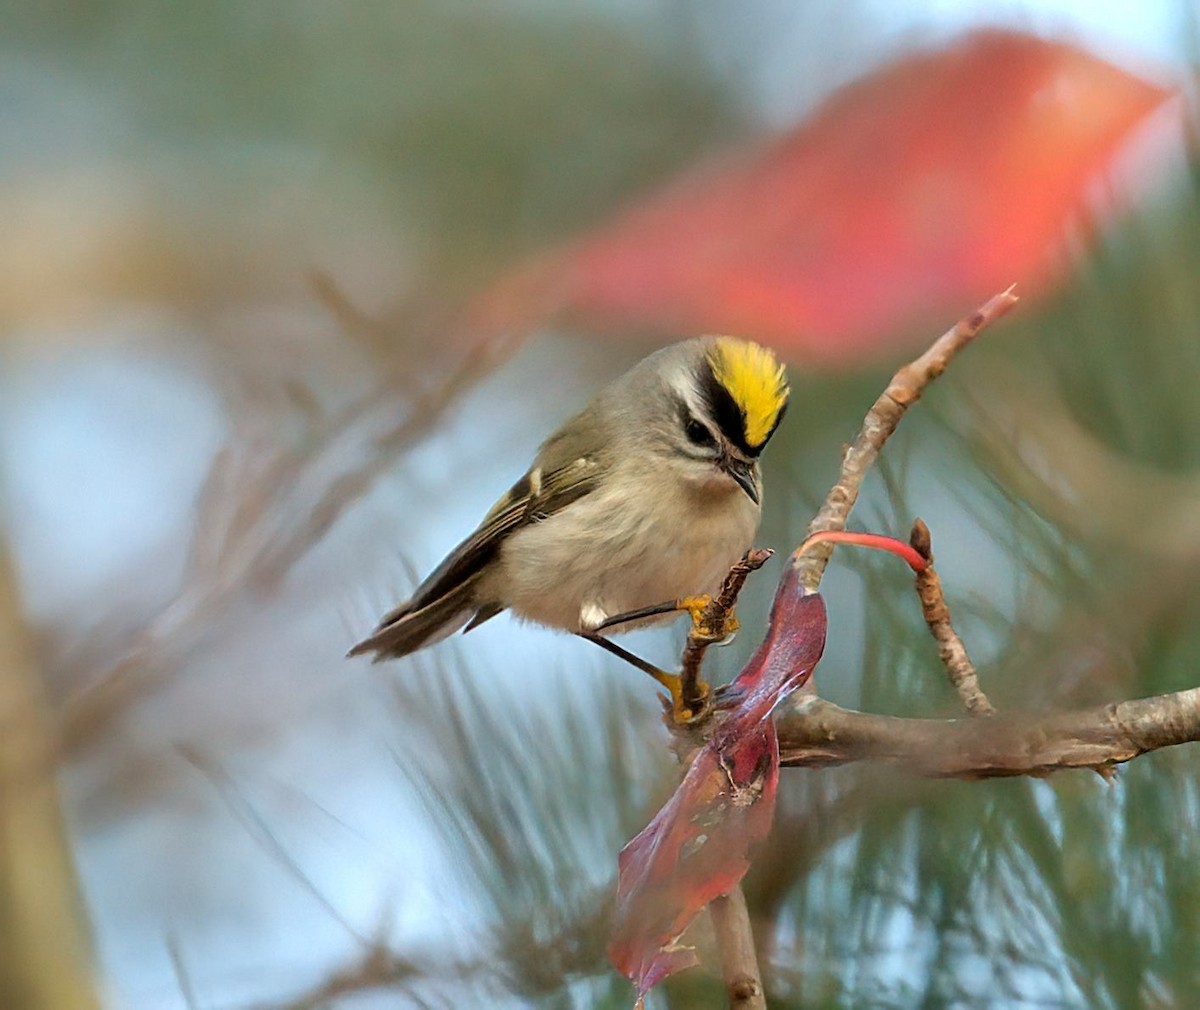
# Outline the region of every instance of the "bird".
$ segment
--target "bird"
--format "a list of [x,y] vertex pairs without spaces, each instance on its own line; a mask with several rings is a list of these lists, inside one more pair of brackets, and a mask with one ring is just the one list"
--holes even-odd
[[697,616],[727,572],[752,545],[761,517],[762,487],[759,458],[786,413],[790,392],[785,370],[770,348],[728,335],[685,339],[654,352],[596,393],[592,400],[542,443],[526,473],[498,500],[474,531],[457,545],[405,601],[383,616],[375,630],[347,655],[372,654],[375,662],[402,657],[437,642],[462,629],[468,632],[506,610],[522,619],[580,635],[631,662],[666,686],[679,712],[679,679],[649,664],[600,634],[610,629],[628,630],[669,619],[682,610]]

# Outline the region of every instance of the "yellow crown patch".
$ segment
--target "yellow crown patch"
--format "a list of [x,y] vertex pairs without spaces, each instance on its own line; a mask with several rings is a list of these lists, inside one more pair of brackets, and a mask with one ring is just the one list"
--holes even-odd
[[752,447],[762,446],[771,434],[788,399],[788,388],[784,367],[770,350],[752,342],[726,336],[718,337],[708,355],[714,377],[728,392],[745,417],[745,440]]

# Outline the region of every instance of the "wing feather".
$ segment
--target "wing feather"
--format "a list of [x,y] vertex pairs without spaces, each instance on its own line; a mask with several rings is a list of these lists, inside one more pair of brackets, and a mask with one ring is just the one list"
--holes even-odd
[[[372,636],[354,648],[350,654],[376,650],[385,639],[387,654],[402,654],[435,639],[436,628],[425,626],[432,622],[416,619],[418,615],[441,612],[440,602],[454,598],[456,603],[446,621],[462,621],[462,603],[478,608],[468,627],[475,627],[504,608],[493,600],[463,600],[473,592],[469,587],[486,565],[495,558],[504,540],[522,526],[544,520],[592,491],[596,486],[600,467],[594,458],[582,456],[556,468],[544,468],[536,464],[495,504],[475,531],[457,546],[422,583],[411,598],[384,616]],[[407,621],[413,625],[412,639],[397,626]],[[391,635],[380,635],[392,628]],[[391,641],[403,637],[405,642]]]
[[423,606],[479,572],[495,556],[504,540],[522,526],[545,519],[593,490],[598,467],[588,458],[580,458],[560,469],[544,473],[535,467],[519,480],[493,507],[476,531],[456,547],[417,589],[412,602]]

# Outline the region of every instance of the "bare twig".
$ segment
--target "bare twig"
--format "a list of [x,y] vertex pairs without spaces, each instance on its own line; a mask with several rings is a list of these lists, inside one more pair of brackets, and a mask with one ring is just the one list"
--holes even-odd
[[377,353],[393,341],[395,336],[394,329],[360,309],[330,274],[321,270],[313,270],[309,276],[311,289],[318,300],[334,318],[343,334],[364,344],[370,352]]
[[707,700],[700,686],[700,669],[708,647],[732,630],[729,626],[736,601],[749,575],[763,566],[774,553],[768,549],[751,549],[730,569],[719,591],[704,609],[699,622],[694,623],[685,643],[681,663],[681,694],[685,706],[693,712],[700,712]]
[[[896,372],[889,384],[867,413],[858,436],[845,450],[839,478],[809,526],[809,535],[819,531],[844,529],[848,516],[856,501],[864,478],[887,440],[895,430],[908,408],[919,399],[927,385],[943,373],[955,355],[965,347],[986,327],[1006,314],[1018,300],[1011,288],[993,297],[975,313],[963,319],[930,346],[925,353]],[[794,555],[792,563],[802,570],[802,583],[808,591],[816,591],[833,550],[833,544],[823,543],[804,553]]]
[[818,698],[809,698],[777,719],[781,759],[785,765],[818,766],[870,761],[894,764],[928,777],[975,778],[1047,774],[1056,770],[1111,767],[1158,749],[1200,740],[1200,687],[1179,692],[1040,717],[1023,714],[999,714],[986,719],[937,720],[890,717],[848,710]]
[[747,905],[742,889],[738,885],[728,895],[711,902],[710,912],[722,958],[722,970],[728,996],[730,1010],[766,1010],[766,1004]]
[[940,656],[953,686],[971,716],[992,716],[997,711],[980,686],[976,669],[968,655],[964,644],[952,624],[948,606],[945,600],[940,578],[934,568],[930,532],[923,520],[917,519],[913,525],[909,542],[928,562],[927,566],[916,574],[916,587],[925,621],[938,646]]

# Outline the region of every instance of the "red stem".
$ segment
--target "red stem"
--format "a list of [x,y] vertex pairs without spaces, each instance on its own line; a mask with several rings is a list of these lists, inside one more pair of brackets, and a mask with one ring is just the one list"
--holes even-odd
[[796,550],[795,557],[801,556],[809,547],[821,542],[843,543],[892,553],[906,562],[917,573],[924,571],[929,565],[929,560],[909,544],[892,537],[880,534],[827,530],[817,532],[809,536]]

